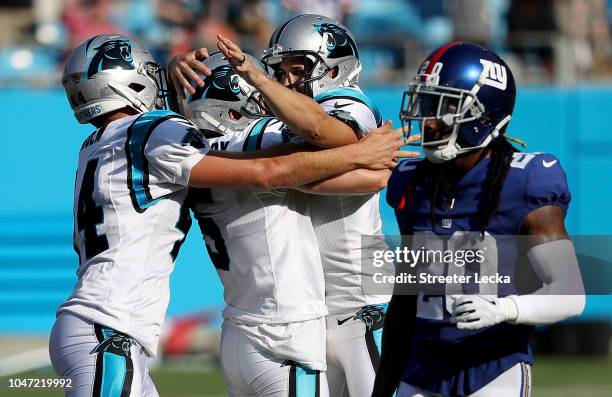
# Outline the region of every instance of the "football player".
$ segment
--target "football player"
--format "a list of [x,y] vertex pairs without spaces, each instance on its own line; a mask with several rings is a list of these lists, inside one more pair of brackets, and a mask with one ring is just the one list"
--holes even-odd
[[[324,147],[338,146],[356,142],[383,122],[378,108],[356,85],[361,68],[355,39],[348,29],[338,22],[319,15],[301,15],[287,21],[277,28],[270,40],[270,48],[263,53],[262,62],[273,71],[275,79],[281,84],[296,91],[292,92],[267,79],[258,78],[238,47],[223,36],[219,36],[219,47],[232,61],[239,73],[259,90],[274,115],[285,122],[291,131],[313,145]],[[379,192],[354,195],[353,186],[368,182],[355,173],[353,179],[341,195],[314,195],[310,197],[309,206],[324,269],[326,302],[329,312],[327,320],[327,374],[331,396],[370,396],[378,363],[384,313],[391,293],[378,295],[365,290],[362,285],[362,277],[371,277],[361,265],[362,236],[371,236],[369,245],[385,248],[379,209]],[[182,55],[170,65],[170,73],[174,81],[193,91],[184,81],[190,69],[199,68],[194,62],[203,50]],[[331,116],[344,124],[344,128],[330,128],[330,118],[307,117],[299,103],[299,93],[311,97]],[[392,267],[380,270],[392,274]]]
[[126,37],[111,34],[92,37],[74,50],[67,61],[62,82],[76,119],[81,123],[92,123],[97,129],[84,141],[80,151],[74,198],[74,246],[79,256],[78,281],[72,294],[60,307],[50,338],[50,357],[58,375],[71,378],[72,386],[65,394],[72,396],[158,395],[147,371],[147,361],[155,354],[161,326],[169,298],[169,275],[190,223],[189,213],[182,205],[187,193],[186,186],[207,187],[260,188],[290,187],[337,175],[362,166],[374,169],[394,167],[396,157],[402,157],[400,133],[374,133],[369,141],[346,147],[311,153],[300,152],[269,159],[265,153],[247,158],[212,151],[195,126],[182,116],[163,110],[165,91],[161,89],[162,71],[147,50]]
[[[322,266],[314,230],[310,221],[306,194],[283,190],[266,191],[261,190],[191,189],[188,201],[200,225],[208,251],[223,283],[226,305],[222,334],[221,363],[230,395],[292,396],[291,390],[302,387],[303,395],[327,395],[325,348],[325,299]],[[291,142],[293,135],[282,121],[272,117],[262,117],[258,109],[258,92],[238,75],[229,62],[237,61],[235,57],[216,51],[202,65],[212,72],[209,76],[201,75],[204,84],[188,97],[181,113],[191,118],[206,136],[214,136],[210,145],[231,152],[249,152],[274,148],[278,153],[297,150],[300,146]],[[349,189],[356,192],[376,192],[385,185],[389,175],[383,171],[357,170],[340,176],[301,187],[301,189],[332,193]],[[313,100],[299,94],[298,100],[304,115],[297,125],[306,125],[309,118],[320,114],[329,118]],[[268,79],[260,62],[244,53],[239,58],[243,67],[262,78]],[[355,179],[353,173],[361,173],[361,177]]]
[[[570,197],[565,174],[558,159],[548,153],[519,153],[506,137],[505,132],[514,110],[516,90],[512,73],[504,61],[493,52],[476,44],[452,42],[434,51],[422,64],[417,75],[405,93],[401,114],[402,120],[420,125],[425,160],[402,162],[392,174],[386,198],[395,211],[400,230],[408,247],[428,247],[434,249],[469,246],[474,253],[480,251],[484,260],[476,266],[461,265],[456,261],[423,263],[418,266],[418,274],[445,276],[471,276],[473,280],[454,285],[447,283],[436,289],[422,283],[417,294],[407,294],[397,286],[387,312],[381,359],[373,396],[391,396],[400,382],[398,396],[526,396],[530,394],[530,366],[533,360],[528,341],[534,325],[553,323],[581,313],[585,304],[584,291],[575,252],[564,225]],[[532,294],[517,294],[517,259],[525,252],[542,285]],[[475,277],[505,276],[512,282],[474,283]]]

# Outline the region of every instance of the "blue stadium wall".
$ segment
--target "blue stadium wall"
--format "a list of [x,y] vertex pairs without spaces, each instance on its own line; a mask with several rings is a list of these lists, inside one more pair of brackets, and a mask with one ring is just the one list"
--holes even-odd
[[[74,177],[80,145],[92,128],[78,125],[74,120],[61,90],[5,90],[0,91],[0,108],[2,112],[2,151],[0,157],[2,180],[0,187],[0,332],[6,334],[48,332],[53,321],[55,308],[68,296],[76,279],[77,256],[72,249],[72,206]],[[525,140],[529,146],[527,150],[551,152],[559,157],[567,173],[573,199],[566,221],[571,234],[612,234],[612,128],[608,116],[612,114],[612,87],[580,87],[568,89],[548,88],[521,89],[514,116],[508,134]],[[172,279],[172,297],[168,314],[177,315],[211,307],[222,309],[222,287],[205,252],[198,228],[194,225],[179,256]],[[403,90],[399,87],[372,87],[365,90],[380,107],[385,117],[399,123],[397,117]],[[612,299],[608,296],[590,297],[584,318],[612,318]],[[381,206],[385,232],[392,234],[397,231],[392,211],[383,202]]]

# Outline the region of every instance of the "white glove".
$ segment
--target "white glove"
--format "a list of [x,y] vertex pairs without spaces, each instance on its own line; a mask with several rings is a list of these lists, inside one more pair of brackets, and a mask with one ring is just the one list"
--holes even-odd
[[511,321],[516,320],[518,313],[516,305],[510,298],[500,298],[488,295],[453,295],[454,301],[452,308],[452,313],[451,322],[457,323],[457,329],[466,329],[473,330],[491,326],[506,321]]

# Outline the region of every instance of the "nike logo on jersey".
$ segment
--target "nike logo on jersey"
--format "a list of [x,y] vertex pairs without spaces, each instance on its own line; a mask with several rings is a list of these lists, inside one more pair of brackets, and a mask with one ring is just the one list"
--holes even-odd
[[343,324],[347,321],[354,318],[354,316],[352,316],[342,320],[338,319],[337,320],[338,325],[342,325]]
[[340,109],[346,107],[350,105],[350,103],[340,104],[337,102],[334,103],[334,108],[336,109]]
[[548,168],[552,167],[556,162],[557,164],[557,160],[553,160],[549,162],[548,162],[544,160],[543,161],[543,166],[546,168]]

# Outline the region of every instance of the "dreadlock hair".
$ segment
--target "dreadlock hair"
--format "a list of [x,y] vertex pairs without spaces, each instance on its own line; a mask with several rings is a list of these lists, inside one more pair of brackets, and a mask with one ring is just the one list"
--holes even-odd
[[[480,219],[481,233],[483,237],[492,217],[496,212],[500,203],[501,192],[513,158],[513,154],[518,151],[505,137],[502,133],[500,136],[492,141],[487,147],[491,154],[487,174],[483,186],[485,190],[484,201],[484,206],[480,210]],[[444,176],[442,170],[442,164],[435,164],[424,158],[417,166],[414,172],[411,185],[415,185],[420,183],[427,177],[433,178],[434,184],[431,194],[430,216],[432,225],[435,225],[435,209],[441,192],[448,199],[452,198],[452,189],[451,185]],[[488,153],[483,150],[483,157]]]
[[489,224],[491,218],[496,212],[500,203],[501,192],[513,158],[513,154],[518,151],[505,137],[504,135],[500,135],[499,137],[492,141],[489,146],[491,153],[491,157],[489,167],[484,184],[485,192],[484,208],[481,212],[481,217],[480,221],[481,227],[481,233],[484,234]]

